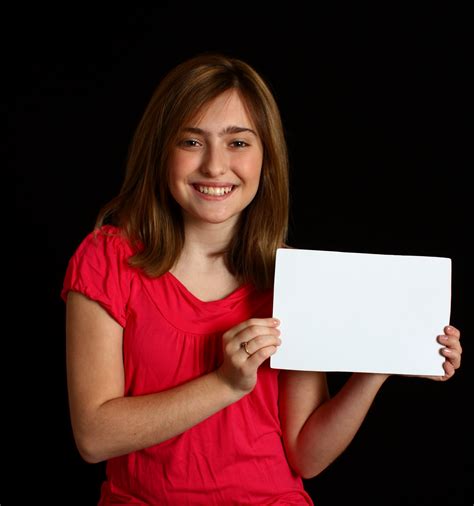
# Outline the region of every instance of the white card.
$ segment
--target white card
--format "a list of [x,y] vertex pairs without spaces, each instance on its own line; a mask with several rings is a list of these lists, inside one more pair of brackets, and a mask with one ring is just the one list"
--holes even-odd
[[443,327],[449,323],[451,298],[451,260],[447,258],[419,256],[369,254],[293,249],[277,249],[273,310],[273,316],[281,321],[280,327],[282,343],[277,352],[271,359],[271,368],[313,371],[372,372],[417,375],[444,375],[443,358],[440,353],[441,346],[436,336],[443,333]]

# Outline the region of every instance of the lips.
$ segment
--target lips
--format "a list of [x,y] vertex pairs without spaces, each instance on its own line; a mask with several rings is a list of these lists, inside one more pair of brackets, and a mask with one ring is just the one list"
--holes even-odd
[[231,192],[233,188],[233,185],[225,186],[215,186],[193,185],[195,189],[199,191],[200,193],[212,196],[222,196],[227,194]]
[[191,184],[198,193],[204,197],[209,197],[213,198],[220,197],[225,197],[232,193],[232,191],[238,186],[231,183],[223,182],[225,183],[198,183],[200,182]]

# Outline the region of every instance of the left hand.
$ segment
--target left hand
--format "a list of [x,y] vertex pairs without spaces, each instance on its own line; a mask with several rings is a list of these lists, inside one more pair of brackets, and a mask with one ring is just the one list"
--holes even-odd
[[444,334],[438,336],[437,339],[440,344],[445,347],[441,349],[441,353],[445,358],[443,365],[445,373],[443,376],[429,376],[429,378],[438,381],[445,381],[449,379],[454,375],[456,370],[460,367],[461,361],[462,348],[460,342],[461,335],[459,330],[450,325],[445,327],[444,328]]

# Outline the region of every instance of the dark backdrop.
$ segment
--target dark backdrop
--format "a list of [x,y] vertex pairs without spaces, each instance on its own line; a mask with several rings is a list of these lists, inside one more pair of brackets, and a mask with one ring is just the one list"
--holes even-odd
[[[15,66],[9,76],[15,78],[15,94],[7,104],[12,129],[6,139],[17,176],[17,223],[13,251],[19,262],[20,362],[32,386],[19,394],[26,424],[18,439],[21,475],[30,481],[20,492],[70,504],[95,504],[105,467],[82,463],[74,446],[68,416],[64,358],[64,303],[58,298],[67,261],[92,226],[99,207],[116,194],[121,183],[128,143],[158,80],[179,61],[203,51],[216,50],[247,60],[269,81],[282,110],[290,152],[292,195],[290,245],[304,248],[394,254],[445,256],[453,259],[452,323],[464,332],[465,363],[453,380],[443,384],[417,378],[392,377],[384,386],[351,446],[321,475],[305,483],[317,504],[453,505],[472,504],[471,416],[467,411],[468,384],[471,374],[472,299],[467,281],[470,188],[464,175],[473,163],[467,148],[468,56],[468,13],[434,9],[358,9],[311,12],[296,4],[291,7],[257,6],[246,3],[227,7],[186,4],[175,7],[93,9],[67,8],[26,10],[15,17]],[[335,392],[348,375],[330,374],[330,386]]]

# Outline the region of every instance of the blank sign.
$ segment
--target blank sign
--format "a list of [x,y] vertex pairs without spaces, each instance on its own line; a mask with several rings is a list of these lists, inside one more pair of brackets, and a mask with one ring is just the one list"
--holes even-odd
[[296,249],[278,249],[277,254],[274,292],[273,315],[281,321],[280,325],[282,344],[276,354],[271,357],[271,368],[316,371],[336,371],[428,375],[444,375],[441,347],[436,338],[449,322],[451,297],[451,260],[447,258],[418,256],[368,254]]

